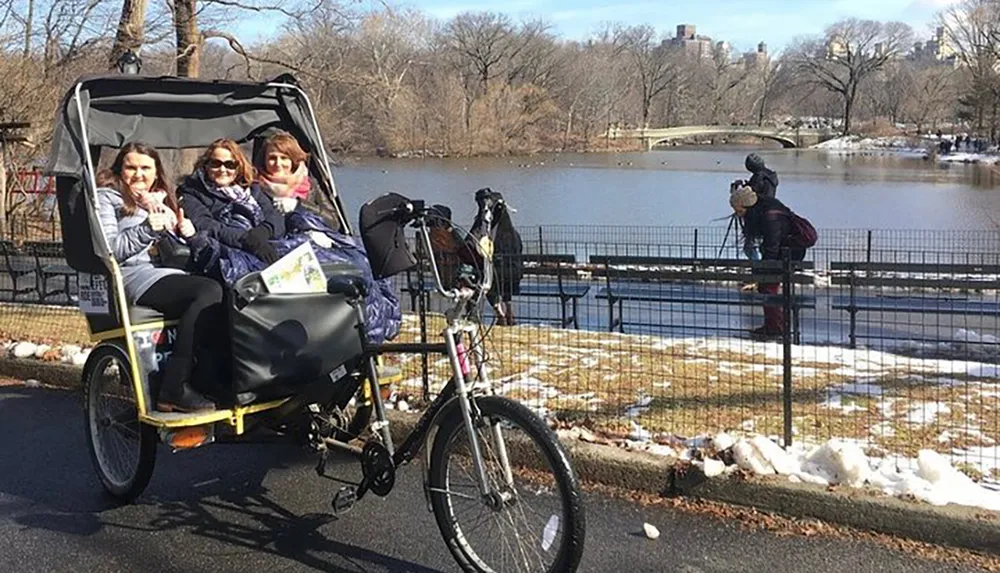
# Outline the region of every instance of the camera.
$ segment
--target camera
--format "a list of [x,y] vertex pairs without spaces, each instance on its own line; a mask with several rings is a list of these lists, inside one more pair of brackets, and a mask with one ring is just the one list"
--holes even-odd
[[732,182],[730,186],[730,193],[733,193],[739,189],[747,185],[746,180],[738,180]]

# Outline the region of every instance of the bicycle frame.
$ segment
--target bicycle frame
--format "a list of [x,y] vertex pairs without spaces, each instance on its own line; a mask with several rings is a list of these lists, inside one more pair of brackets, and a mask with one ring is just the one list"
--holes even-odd
[[[438,293],[455,302],[445,313],[447,325],[442,333],[444,344],[396,344],[366,345],[368,380],[373,398],[376,419],[372,426],[374,431],[378,432],[390,454],[396,467],[410,463],[423,446],[426,453],[424,461],[425,471],[429,467],[430,440],[440,421],[456,407],[460,412],[466,428],[481,495],[490,495],[490,486],[482,456],[482,451],[473,421],[478,415],[470,395],[473,390],[466,376],[473,374],[468,362],[470,351],[475,365],[475,379],[488,391],[492,392],[482,344],[472,343],[468,349],[461,342],[463,335],[476,336],[481,324],[463,318],[468,305],[478,303],[490,289],[493,269],[486,256],[482,283],[474,289],[445,289],[442,283],[424,217],[420,215],[416,222],[418,234],[428,256]],[[420,353],[425,352],[448,355],[453,376],[421,417],[398,450],[394,447],[382,397],[379,391],[378,375],[375,361],[377,355],[389,353]],[[513,480],[504,442],[498,427],[494,427],[493,435],[508,485]],[[358,489],[358,500],[365,494],[365,487]]]

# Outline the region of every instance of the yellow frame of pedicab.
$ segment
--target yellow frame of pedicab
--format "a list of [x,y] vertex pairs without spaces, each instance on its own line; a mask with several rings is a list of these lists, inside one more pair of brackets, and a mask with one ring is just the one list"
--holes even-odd
[[[158,330],[178,324],[179,320],[160,320],[133,325],[129,313],[130,306],[125,296],[123,280],[119,265],[100,225],[96,225],[96,230],[105,244],[108,255],[103,261],[108,268],[111,280],[110,290],[115,299],[121,326],[112,330],[89,333],[92,341],[106,342],[124,340],[136,401],[139,422],[159,428],[182,428],[224,422],[233,427],[236,435],[244,434],[244,418],[249,415],[274,409],[286,402],[288,398],[200,413],[168,413],[151,410],[145,402],[145,391],[135,344],[134,333]],[[96,196],[97,188],[93,160],[91,156],[86,122],[81,97],[82,82],[78,82],[73,92],[79,119],[87,170],[85,184],[91,199],[89,206],[92,210],[92,221],[97,219],[98,202]],[[311,103],[305,91],[295,85],[281,82],[267,82],[268,87],[293,90],[303,98],[317,137],[321,138],[320,132]],[[332,189],[336,189],[324,145],[320,144],[321,167]],[[337,211],[343,225],[349,225],[344,215]]]

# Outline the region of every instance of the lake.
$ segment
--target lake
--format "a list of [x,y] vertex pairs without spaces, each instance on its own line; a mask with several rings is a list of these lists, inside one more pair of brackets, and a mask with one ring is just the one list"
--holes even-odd
[[821,228],[868,229],[1000,230],[1000,175],[981,165],[939,164],[914,156],[880,151],[843,153],[808,150],[757,149],[740,147],[690,147],[631,153],[553,154],[508,158],[430,159],[365,159],[344,163],[333,170],[339,192],[353,222],[362,203],[387,191],[451,206],[456,222],[470,224],[475,212],[474,191],[485,186],[501,192],[515,209],[516,225],[616,225],[693,226],[716,225],[712,220],[729,214],[728,191],[731,180],[750,178],[743,165],[746,154],[756,150],[779,175],[778,198]]

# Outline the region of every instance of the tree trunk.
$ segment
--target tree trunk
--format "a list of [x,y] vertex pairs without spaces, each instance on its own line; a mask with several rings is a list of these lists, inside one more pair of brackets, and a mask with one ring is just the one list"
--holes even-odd
[[851,116],[854,100],[853,96],[850,94],[845,94],[845,98],[844,117],[843,116],[844,123],[842,135],[847,136],[850,131]]
[[562,146],[562,151],[565,151],[567,148],[569,140],[571,136],[572,129],[573,123],[574,107],[575,106],[571,105],[567,113],[567,117],[566,128],[565,128]]
[[9,230],[8,227],[8,214],[7,210],[8,204],[8,187],[7,182],[6,159],[5,147],[4,142],[0,141],[0,239],[7,239]]
[[34,0],[28,0],[27,7],[27,12],[24,24],[24,35],[23,56],[26,60],[30,56],[31,44],[31,39],[33,28]]
[[144,41],[144,27],[146,11],[148,0],[124,0],[120,20],[112,49],[109,56],[108,69],[115,70],[119,58],[128,50],[138,52]]
[[174,0],[174,22],[176,38],[177,68],[177,77],[197,78],[200,74],[200,61],[201,39],[197,24],[197,13],[196,0]]

